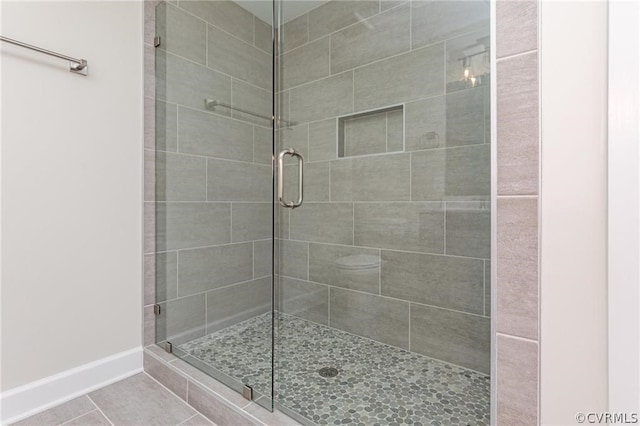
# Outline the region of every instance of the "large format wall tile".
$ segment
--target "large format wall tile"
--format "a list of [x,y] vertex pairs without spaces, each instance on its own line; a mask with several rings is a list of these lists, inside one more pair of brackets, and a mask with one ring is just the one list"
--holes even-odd
[[490,16],[489,4],[481,1],[416,1],[412,2],[412,48],[431,44],[457,35],[469,32],[480,27],[487,27]]
[[538,256],[538,203],[536,197],[521,197],[517,198],[499,198],[497,204],[497,230],[498,234],[497,243],[497,255],[498,259],[507,260],[525,260],[537,262]]
[[446,96],[437,96],[426,99],[413,102],[406,104],[406,117],[405,115],[406,126],[405,147],[406,151],[410,151],[434,148],[441,148],[446,146],[446,111]]
[[308,243],[299,241],[281,240],[279,243],[279,271],[280,275],[304,280],[308,280],[308,265],[309,261],[308,256]]
[[271,277],[266,277],[260,279],[214,290],[207,292],[207,333],[211,333],[234,324],[264,313],[270,311],[272,306],[271,289]]
[[488,204],[476,202],[448,202],[446,210],[446,253],[452,255],[485,258],[490,258],[491,254],[491,216]]
[[[165,253],[160,253],[145,255],[145,290],[148,288],[149,292],[145,291],[145,306],[146,305],[177,298],[177,252],[167,252]],[[147,297],[148,292],[156,297]]]
[[216,99],[227,104],[231,101],[231,78],[213,70],[178,57],[161,50],[156,50],[156,78],[158,82],[156,86],[156,95],[157,99],[198,109],[205,109],[204,98]]
[[[450,147],[485,143],[485,116],[484,112],[485,96],[485,87],[479,87],[471,89],[459,91],[447,94],[446,99],[446,146]],[[490,94],[486,92],[487,97]]]
[[147,147],[156,149],[162,151],[177,151],[177,105],[168,103],[159,100],[155,100],[155,118],[154,122],[155,144]]
[[379,11],[379,1],[355,0],[333,0],[323,4],[309,12],[309,39],[310,41],[345,27],[375,14]]
[[178,277],[179,297],[199,293],[227,285],[250,280],[253,278],[253,247],[251,243],[234,244],[180,251],[179,256],[179,272]]
[[[163,251],[230,243],[230,205],[226,203],[156,203],[156,251]],[[153,232],[153,229],[145,232]]]
[[417,50],[359,68],[355,70],[354,83],[355,111],[361,111],[379,107],[383,107],[422,98],[444,94],[444,44],[440,43],[436,45]]
[[290,92],[290,112],[291,120],[301,122],[314,121],[349,113],[353,111],[353,72],[349,71],[292,89]]
[[333,161],[331,165],[331,196],[333,201],[408,201],[410,196],[409,154],[392,154],[387,155],[357,158],[346,158]]
[[237,242],[268,239],[272,234],[272,207],[271,203],[232,203],[232,242]]
[[467,199],[486,199],[490,194],[490,148],[488,144],[484,145],[423,151],[412,153],[412,200],[439,200],[460,197]]
[[538,1],[500,1],[496,3],[496,33],[497,57],[500,58],[532,50],[537,48],[538,40],[537,10],[538,6]]
[[308,39],[308,14],[304,14],[296,18],[285,23],[282,27],[281,42],[282,40],[282,51],[285,52],[307,43]]
[[488,374],[490,373],[490,319],[483,317],[426,306],[411,304],[411,350],[438,359]]
[[157,95],[156,84],[163,84],[165,80],[164,79],[165,74],[156,75],[156,64],[157,60],[155,57],[155,53],[156,49],[151,45],[145,43],[144,48],[144,67],[144,96],[156,99]]
[[254,125],[253,154],[253,161],[257,163],[267,164],[271,165],[273,153],[272,142],[273,138],[271,129]]
[[267,53],[271,53],[273,48],[272,31],[272,26],[270,22],[268,23],[263,21],[255,16],[254,17],[254,45]]
[[309,161],[334,160],[337,156],[337,140],[336,136],[337,130],[337,120],[334,118],[312,123],[309,124]]
[[190,14],[176,7],[163,2],[158,5],[156,13],[156,35],[161,37],[161,48],[195,62],[206,65],[206,23]]
[[[330,161],[324,162],[304,163],[304,202],[323,201],[329,201],[330,195]],[[298,196],[298,177],[299,167],[296,165],[285,166],[285,177],[284,200],[295,200]]]
[[539,177],[538,164],[539,149],[538,108],[538,65],[537,52],[528,54],[498,62],[497,67],[498,94],[497,107],[497,133],[498,195],[532,195],[538,193]]
[[293,87],[329,76],[331,72],[330,67],[330,43],[329,36],[297,48],[286,53],[281,57],[282,71],[282,79],[283,89],[285,89]]
[[[380,278],[380,258],[378,250],[353,247],[309,243],[309,280],[355,290],[378,294]],[[358,269],[358,266],[370,264],[374,266],[366,269]]]
[[270,55],[250,44],[248,44],[210,25],[208,29],[208,66],[224,73],[243,80],[268,90],[271,88],[271,59]]
[[261,164],[216,160],[209,159],[208,162],[208,201],[271,201],[271,195],[270,186],[272,171],[270,166]]
[[215,115],[186,108],[179,107],[179,151],[181,152],[220,158],[247,161],[251,161],[253,157],[253,128],[250,124]]
[[[167,153],[159,151],[155,153],[155,201],[206,201],[206,159],[192,156],[171,153]],[[145,153],[145,156],[154,156],[153,152]]]
[[180,7],[191,12],[195,15],[220,28],[249,43],[253,43],[253,15],[232,1],[225,0],[219,1],[205,1],[188,0],[180,2]]
[[330,290],[330,326],[355,334],[405,349],[409,348],[409,303],[333,287]]
[[205,335],[205,293],[191,296],[160,303],[161,311],[161,315],[156,316],[156,342],[167,340],[171,341],[175,346],[185,342]]
[[353,205],[350,203],[305,203],[299,208],[292,211],[290,215],[290,238],[296,240],[332,243],[337,244],[353,244]]
[[484,264],[482,260],[389,251],[382,250],[381,294],[401,299],[483,315],[484,310]]
[[410,16],[409,3],[358,23],[331,35],[331,73],[337,73],[410,50]]
[[[308,155],[308,124],[299,124],[289,127],[281,128],[276,134],[280,141],[281,141],[280,146],[285,149],[292,148],[303,156],[307,161]],[[285,165],[293,164],[297,164],[297,159],[287,156],[285,159]]]
[[[328,324],[328,286],[322,285],[285,277],[281,277],[279,293],[280,305],[282,312],[322,324]],[[281,321],[280,326],[287,327],[286,319]]]
[[144,3],[144,43],[148,45],[152,45],[155,34],[156,9],[158,5],[159,1],[148,1]]
[[533,197],[524,198],[499,198],[497,208],[497,264],[498,278],[497,303],[499,315],[497,319],[497,331],[537,340],[538,334],[538,207],[537,198]]
[[444,209],[442,203],[406,202],[408,203],[355,203],[354,225],[355,245],[431,253],[444,253]]
[[538,265],[537,261],[521,260],[511,260],[505,261],[498,259],[497,266],[498,289],[497,294],[497,307],[499,314],[497,318],[497,332],[533,339],[538,339],[538,312],[539,308],[538,299]]
[[508,336],[497,335],[497,366],[496,370],[497,380],[497,424],[506,425],[516,424],[527,425],[533,425],[538,424],[538,344],[535,342],[512,338]]
[[272,96],[271,92],[249,84],[233,77],[232,82],[232,106],[257,113],[264,117],[256,117],[239,111],[233,110],[231,112],[232,117],[241,120],[251,122],[257,125],[271,127],[272,103]]
[[257,241],[253,241],[254,247],[253,255],[254,263],[254,278],[260,278],[271,275],[272,269],[272,239]]

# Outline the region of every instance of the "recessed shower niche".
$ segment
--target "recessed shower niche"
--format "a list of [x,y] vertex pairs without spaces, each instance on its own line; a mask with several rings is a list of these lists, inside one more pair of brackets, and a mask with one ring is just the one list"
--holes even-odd
[[345,157],[398,152],[402,152],[404,148],[404,105],[397,105],[375,110],[338,117],[338,141],[338,157]]

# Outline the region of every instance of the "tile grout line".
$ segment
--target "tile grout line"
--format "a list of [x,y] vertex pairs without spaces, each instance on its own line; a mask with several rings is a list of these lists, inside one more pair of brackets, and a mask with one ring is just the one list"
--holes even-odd
[[539,344],[539,341],[534,339],[524,337],[511,334],[507,334],[502,332],[496,332],[496,336],[501,336],[507,338],[511,338],[517,340],[526,342],[530,343]]
[[93,401],[93,399],[88,395],[90,394],[86,394],[87,397],[92,403],[96,408],[104,417],[112,426],[114,426],[114,424],[106,415],[98,405],[98,404]]
[[[95,412],[99,412],[98,408],[97,407],[92,410],[72,418],[63,422],[64,423],[57,424],[57,426],[63,426],[68,424],[75,420],[76,420],[87,415]],[[94,404],[93,404],[94,406],[96,405]]]
[[[177,426],[180,426],[184,424],[188,421],[192,419],[193,419],[199,415],[199,413],[197,413],[192,416],[179,423]],[[188,385],[187,388],[188,390]]]
[[496,58],[496,63],[505,61],[511,59],[520,57],[535,53],[539,53],[539,48],[537,47],[533,49],[532,49],[522,52],[520,52],[506,56]]

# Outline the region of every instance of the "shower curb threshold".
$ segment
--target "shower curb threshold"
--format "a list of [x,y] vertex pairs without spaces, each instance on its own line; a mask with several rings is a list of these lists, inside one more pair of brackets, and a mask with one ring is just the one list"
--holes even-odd
[[[171,390],[186,403],[201,413],[218,426],[237,425],[240,420],[243,424],[273,426],[297,425],[301,424],[276,407],[272,413],[258,404],[243,399],[241,395],[222,383],[191,366],[173,354],[165,352],[154,344],[144,347],[144,371],[166,387]],[[204,391],[211,400],[211,409],[204,409],[199,402],[195,402],[190,398],[188,389],[193,386],[198,387],[200,391]],[[181,384],[186,387],[186,392],[182,393],[174,391]],[[191,368],[189,372],[178,367],[179,362]],[[219,387],[219,391],[212,389],[212,385]]]

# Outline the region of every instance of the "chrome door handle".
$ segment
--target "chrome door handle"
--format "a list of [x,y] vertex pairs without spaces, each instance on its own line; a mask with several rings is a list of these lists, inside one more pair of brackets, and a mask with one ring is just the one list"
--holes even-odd
[[[278,173],[277,177],[278,181],[278,200],[283,207],[294,209],[302,205],[303,199],[303,181],[304,177],[303,170],[303,165],[304,161],[303,156],[292,148],[289,148],[281,151],[278,156]],[[284,200],[284,158],[287,154],[298,159],[298,164],[299,168],[298,173],[298,191],[299,189],[298,198],[296,202]]]

